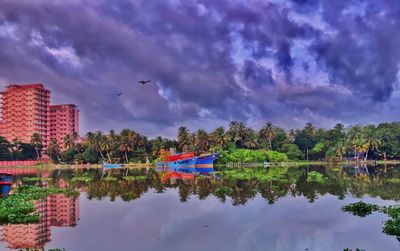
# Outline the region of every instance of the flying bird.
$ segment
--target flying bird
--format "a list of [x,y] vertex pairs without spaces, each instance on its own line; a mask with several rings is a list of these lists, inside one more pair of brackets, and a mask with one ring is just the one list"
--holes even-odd
[[142,80],[138,82],[142,84],[143,84],[143,85],[147,83],[151,82],[151,80],[147,80],[147,81]]
[[124,93],[120,92],[115,95],[120,96]]

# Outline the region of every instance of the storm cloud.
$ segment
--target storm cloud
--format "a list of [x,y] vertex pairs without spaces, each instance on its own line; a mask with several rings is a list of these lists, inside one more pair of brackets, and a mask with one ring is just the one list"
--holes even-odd
[[[157,135],[174,136],[178,127],[184,125],[193,130],[202,127],[208,129],[228,124],[230,120],[242,120],[255,127],[269,121],[287,128],[300,127],[309,121],[319,126],[331,126],[336,123],[370,123],[395,120],[398,116],[400,49],[400,3],[395,0],[381,1],[331,0],[319,1],[257,1],[206,0],[112,1],[42,0],[32,1],[0,0],[0,84],[42,82],[51,90],[53,103],[76,103],[81,111],[81,131],[131,128],[152,136]],[[151,78],[152,84],[140,85],[137,81]]]

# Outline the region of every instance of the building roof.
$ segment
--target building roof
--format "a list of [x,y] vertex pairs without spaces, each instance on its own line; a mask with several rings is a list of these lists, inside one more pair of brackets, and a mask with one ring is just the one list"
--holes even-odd
[[40,88],[44,88],[44,85],[41,83],[33,83],[31,84],[21,84],[23,85],[17,84],[11,84],[6,87],[8,88],[19,88],[23,89]]

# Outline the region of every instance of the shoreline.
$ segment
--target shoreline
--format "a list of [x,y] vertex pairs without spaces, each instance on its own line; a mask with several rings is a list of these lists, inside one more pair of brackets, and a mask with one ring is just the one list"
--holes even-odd
[[[393,165],[400,164],[400,160],[390,160],[386,161],[382,160],[370,160],[366,161],[359,161],[358,163],[354,161],[340,161],[336,162],[316,161],[293,161],[277,163],[271,163],[267,166],[293,166],[291,167],[300,166],[312,165],[315,166],[327,166],[350,165]],[[31,168],[40,169],[85,169],[83,168],[92,169],[98,169],[102,168],[102,164],[58,164],[51,163],[47,164],[32,165],[10,166],[4,166],[0,167],[0,170],[12,168],[13,169],[27,169]],[[247,167],[260,167],[265,166],[263,162],[259,163],[218,163],[214,164],[214,167],[226,167],[230,168]],[[133,169],[140,168],[155,168],[155,164],[147,164],[132,163],[128,164],[124,164],[123,168]]]

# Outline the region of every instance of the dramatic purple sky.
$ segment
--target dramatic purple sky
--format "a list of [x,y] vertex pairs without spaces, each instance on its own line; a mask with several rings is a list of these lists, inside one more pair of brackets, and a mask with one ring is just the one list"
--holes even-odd
[[[271,0],[267,1],[219,0],[60,0],[0,0],[0,84],[42,82],[51,90],[53,103],[76,103],[81,111],[81,131],[131,128],[148,135],[175,136],[178,127],[185,125],[193,131],[201,127],[209,130],[221,125],[227,126],[230,120],[241,120],[257,129],[267,121],[288,128],[303,127],[307,121],[321,127],[330,127],[339,122],[346,124],[379,122],[399,120],[400,104],[400,0],[369,1],[343,0]],[[139,85],[137,80],[152,79],[153,84]],[[115,96],[122,90],[123,96]]]

